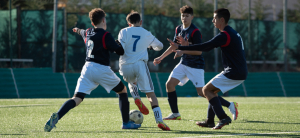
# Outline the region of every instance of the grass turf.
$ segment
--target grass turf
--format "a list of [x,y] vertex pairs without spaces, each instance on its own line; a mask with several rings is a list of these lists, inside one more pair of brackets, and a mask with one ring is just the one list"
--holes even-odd
[[[121,130],[121,123],[122,121],[117,98],[86,98],[81,105],[71,110],[62,118],[51,132],[44,132],[43,127],[53,112],[57,112],[60,107],[67,99],[0,99],[0,120],[1,124],[0,131],[0,137],[226,137],[293,137],[300,137],[300,120],[299,116],[300,110],[300,97],[287,98],[281,97],[272,97],[268,98],[260,97],[225,97],[226,100],[238,102],[239,108],[239,112],[238,119],[227,126],[225,126],[220,130],[213,130],[209,128],[203,128],[195,125],[195,121],[200,121],[206,118],[208,102],[203,98],[194,97],[194,98],[178,98],[179,110],[183,120],[172,120],[164,121],[173,131],[163,131],[158,128],[155,122],[154,116],[149,103],[145,97],[141,99],[151,112],[144,117],[144,121],[141,128],[137,130]],[[169,106],[167,98],[159,98],[159,103],[162,111],[163,117],[168,115],[171,112]],[[130,110],[138,109],[134,103],[133,99],[130,97]],[[231,116],[230,112],[224,107],[225,112]],[[218,121],[216,117],[214,121]]]

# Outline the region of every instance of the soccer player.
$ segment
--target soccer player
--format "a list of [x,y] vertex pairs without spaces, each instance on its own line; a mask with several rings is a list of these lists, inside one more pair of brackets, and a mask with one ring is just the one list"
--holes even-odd
[[[181,116],[178,109],[177,100],[177,96],[175,87],[178,85],[182,86],[190,80],[191,80],[196,88],[198,94],[202,94],[202,88],[205,84],[204,79],[204,59],[201,51],[181,51],[177,50],[174,58],[181,56],[181,60],[176,66],[171,73],[167,82],[166,83],[166,89],[168,97],[168,100],[172,113],[168,116],[162,119],[167,120],[181,120]],[[176,27],[175,32],[174,42],[177,43],[176,36],[181,36],[185,39],[191,44],[201,43],[201,34],[198,28],[192,23],[193,17],[193,9],[187,5],[180,8],[181,18],[182,24]],[[174,48],[173,50],[170,46],[162,55],[153,60],[154,65],[158,64],[166,57],[173,52]]]
[[[209,51],[220,46],[222,54],[222,61],[224,70],[209,81],[203,88],[203,94],[209,102],[214,112],[219,119],[218,124],[212,129],[221,129],[224,125],[228,125],[232,121],[230,117],[227,116],[222,107],[220,99],[218,97],[217,93],[221,91],[224,93],[236,87],[242,83],[246,80],[248,74],[245,55],[244,50],[243,42],[241,36],[232,28],[228,24],[230,17],[230,13],[228,9],[221,8],[214,12],[214,16],[212,21],[215,27],[219,29],[220,33],[209,41],[202,43],[191,45],[182,37],[177,37],[178,42],[183,46],[179,46],[175,43],[173,41],[169,40],[172,49],[187,50],[205,51]],[[195,124],[201,123],[200,121]]]
[[155,51],[159,51],[163,48],[163,44],[154,36],[148,31],[141,27],[142,23],[141,17],[140,17],[139,13],[133,11],[127,15],[126,19],[129,27],[124,28],[120,31],[118,36],[118,40],[125,50],[124,55],[120,56],[119,63],[120,68],[119,72],[123,77],[126,82],[128,82],[128,86],[131,94],[135,100],[135,102],[139,108],[142,113],[147,115],[149,112],[146,106],[141,102],[140,97],[138,93],[138,87],[140,91],[145,93],[152,107],[153,113],[154,111],[154,116],[159,128],[163,130],[170,130],[170,128],[163,122],[161,110],[159,106],[157,98],[154,92],[153,82],[152,82],[148,67],[147,65],[148,57],[147,49],[150,48],[154,49]]
[[46,123],[43,131],[50,132],[58,121],[70,110],[81,103],[86,95],[87,94],[89,95],[99,84],[106,89],[108,93],[112,90],[116,92],[119,96],[119,105],[123,121],[122,129],[136,129],[142,126],[140,124],[136,124],[129,120],[129,104],[127,92],[126,87],[122,82],[110,68],[109,64],[110,64],[109,58],[110,56],[110,52],[114,52],[120,55],[124,55],[124,49],[117,44],[110,33],[106,31],[106,25],[105,12],[99,8],[95,8],[89,12],[89,17],[94,28],[90,28],[86,30],[79,29],[77,28],[73,28],[73,32],[75,32],[82,36],[84,40],[86,48],[86,60],[85,64],[82,69],[81,74],[77,82],[74,96],[63,104],[57,113],[53,113],[47,123]]

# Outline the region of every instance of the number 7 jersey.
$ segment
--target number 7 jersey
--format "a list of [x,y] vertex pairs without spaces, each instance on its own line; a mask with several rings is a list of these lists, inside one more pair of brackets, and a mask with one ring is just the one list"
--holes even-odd
[[120,56],[119,65],[125,64],[129,64],[134,63],[140,60],[147,61],[148,61],[148,55],[147,48],[151,46],[154,50],[158,51],[162,49],[163,48],[163,44],[154,37],[150,32],[145,29],[141,27],[128,27],[123,29],[119,32],[118,39],[121,44],[122,44],[124,51],[124,55]]

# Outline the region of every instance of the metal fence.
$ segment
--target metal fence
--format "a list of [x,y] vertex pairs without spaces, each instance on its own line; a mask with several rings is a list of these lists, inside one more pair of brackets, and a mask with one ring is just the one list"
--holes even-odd
[[[9,58],[13,58],[12,67],[51,67],[52,58],[53,10],[18,10],[14,9],[12,11],[12,35],[12,48],[9,47],[9,10],[4,10],[0,11],[0,67],[4,68],[11,67]],[[251,30],[248,29],[249,20],[231,19],[229,25],[233,27],[242,36],[245,47],[246,57],[248,64],[249,72],[274,71],[285,71],[285,64],[283,33],[283,22],[279,21],[273,21],[251,20]],[[63,10],[57,10],[57,48],[56,71],[61,72],[79,72],[84,63],[85,55],[85,48],[82,39],[79,35],[73,33],[71,29],[75,26],[84,29],[91,27],[90,21],[88,17],[88,13],[67,13]],[[166,38],[173,39],[176,26],[180,24],[180,17],[170,17],[162,15],[144,15],[143,27],[148,30],[160,40],[164,43],[164,48],[161,52],[149,51],[149,61],[160,55],[166,50],[169,45]],[[300,23],[291,22],[287,22],[286,36],[287,54],[287,71],[299,71],[300,65]],[[107,29],[113,36],[116,40],[120,29],[127,27],[126,19],[126,14],[107,13]],[[205,18],[195,17],[192,22],[198,27],[201,32],[203,37],[203,41],[208,41],[214,36],[213,32],[214,28],[211,22],[212,18]],[[222,70],[221,57],[220,55],[216,66],[215,61],[214,51],[204,52],[203,55],[206,63],[205,67],[205,71],[210,72],[216,71],[215,67],[218,67],[217,71]],[[179,58],[174,60],[173,55],[169,55],[157,68],[150,66],[151,71],[164,72],[170,72],[179,61]],[[111,64],[113,70],[117,71],[118,56],[112,53]],[[217,53],[220,54],[220,49]]]

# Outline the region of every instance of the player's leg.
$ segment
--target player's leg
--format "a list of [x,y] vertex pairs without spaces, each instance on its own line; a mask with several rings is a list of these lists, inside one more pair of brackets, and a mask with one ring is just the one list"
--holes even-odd
[[203,91],[204,95],[209,102],[212,107],[213,110],[219,119],[220,120],[216,126],[212,129],[220,129],[225,125],[229,125],[227,124],[231,123],[231,120],[224,111],[221,104],[220,99],[219,99],[217,94],[219,91],[219,89],[214,86],[210,81],[208,84],[207,83],[203,89]]
[[149,114],[149,110],[148,109],[143,103],[140,97],[138,92],[138,88],[136,83],[128,83],[128,86],[131,94],[134,99],[135,103],[139,109],[141,113],[145,114],[143,115],[147,115]]
[[213,129],[221,129],[223,126],[228,124],[232,122],[231,121],[230,117],[227,116],[221,106],[221,102],[222,103],[226,102],[223,98],[218,96],[217,94],[220,90],[221,91],[224,93],[236,87],[242,83],[243,83],[244,80],[233,80],[229,79],[223,75],[222,71],[221,73],[217,75],[212,79],[210,81],[203,89],[204,96],[208,99],[209,103],[211,104],[214,111],[220,121],[219,122]]
[[168,131],[171,129],[163,122],[161,110],[159,106],[157,98],[154,92],[149,92],[147,93],[146,94],[146,95],[148,99],[149,103],[150,102],[154,115],[156,122],[159,125],[157,126],[163,130],[167,130]]
[[131,121],[129,121],[129,111],[130,107],[129,106],[130,104],[128,100],[127,90],[125,85],[120,80],[119,84],[112,89],[114,91],[119,95],[119,106],[122,118],[123,123],[122,125],[122,129],[136,129],[140,127],[142,126],[140,124],[136,124]]
[[178,84],[180,81],[178,79],[174,78],[170,77],[166,83],[166,86],[168,98],[169,105],[172,112],[172,113],[167,116],[168,117],[162,118],[165,120],[181,120],[181,118],[178,108],[178,101],[177,94],[175,88]]
[[[138,88],[136,82],[139,75],[138,73],[139,69],[137,67],[141,66],[138,64],[140,63],[136,63],[132,64],[125,64],[120,66],[120,70],[119,71],[125,81],[128,82],[128,86],[131,94],[135,102],[135,103],[141,112],[142,113],[145,115],[149,114],[149,110],[148,109],[143,103],[141,100],[140,96],[138,92]],[[143,64],[142,66],[144,66]]]
[[138,64],[139,70],[137,80],[138,85],[141,91],[145,93],[151,105],[154,115],[156,122],[159,128],[163,130],[170,130],[170,128],[163,122],[161,110],[159,106],[157,98],[154,92],[154,88],[153,84],[149,71],[148,67],[146,63],[142,61],[138,62],[139,66]]
[[77,83],[74,96],[70,99],[64,103],[58,111],[58,112],[52,114],[52,115],[45,125],[44,130],[44,131],[49,132],[53,129],[60,119],[70,110],[79,105],[83,100],[86,94],[91,94],[89,93],[99,85],[91,81],[91,76],[89,75],[91,70],[85,63],[85,65],[82,70],[81,75],[78,80]]
[[173,112],[166,117],[162,119],[166,120],[181,120],[181,116],[178,109],[178,100],[175,87],[179,84],[181,85],[181,86],[185,84],[188,80],[184,71],[184,67],[182,64],[178,64],[173,70],[170,75],[169,78],[166,83],[166,90],[167,92],[169,105],[171,109],[171,110]]
[[136,129],[140,127],[142,125],[138,124],[135,124],[131,121],[129,121],[129,104],[126,86],[125,86],[117,75],[111,70],[109,66],[104,66],[99,64],[94,66],[95,68],[93,76],[94,76],[93,80],[98,83],[99,83],[109,94],[111,90],[115,91],[118,95],[119,99],[119,106],[122,118],[122,129]]

